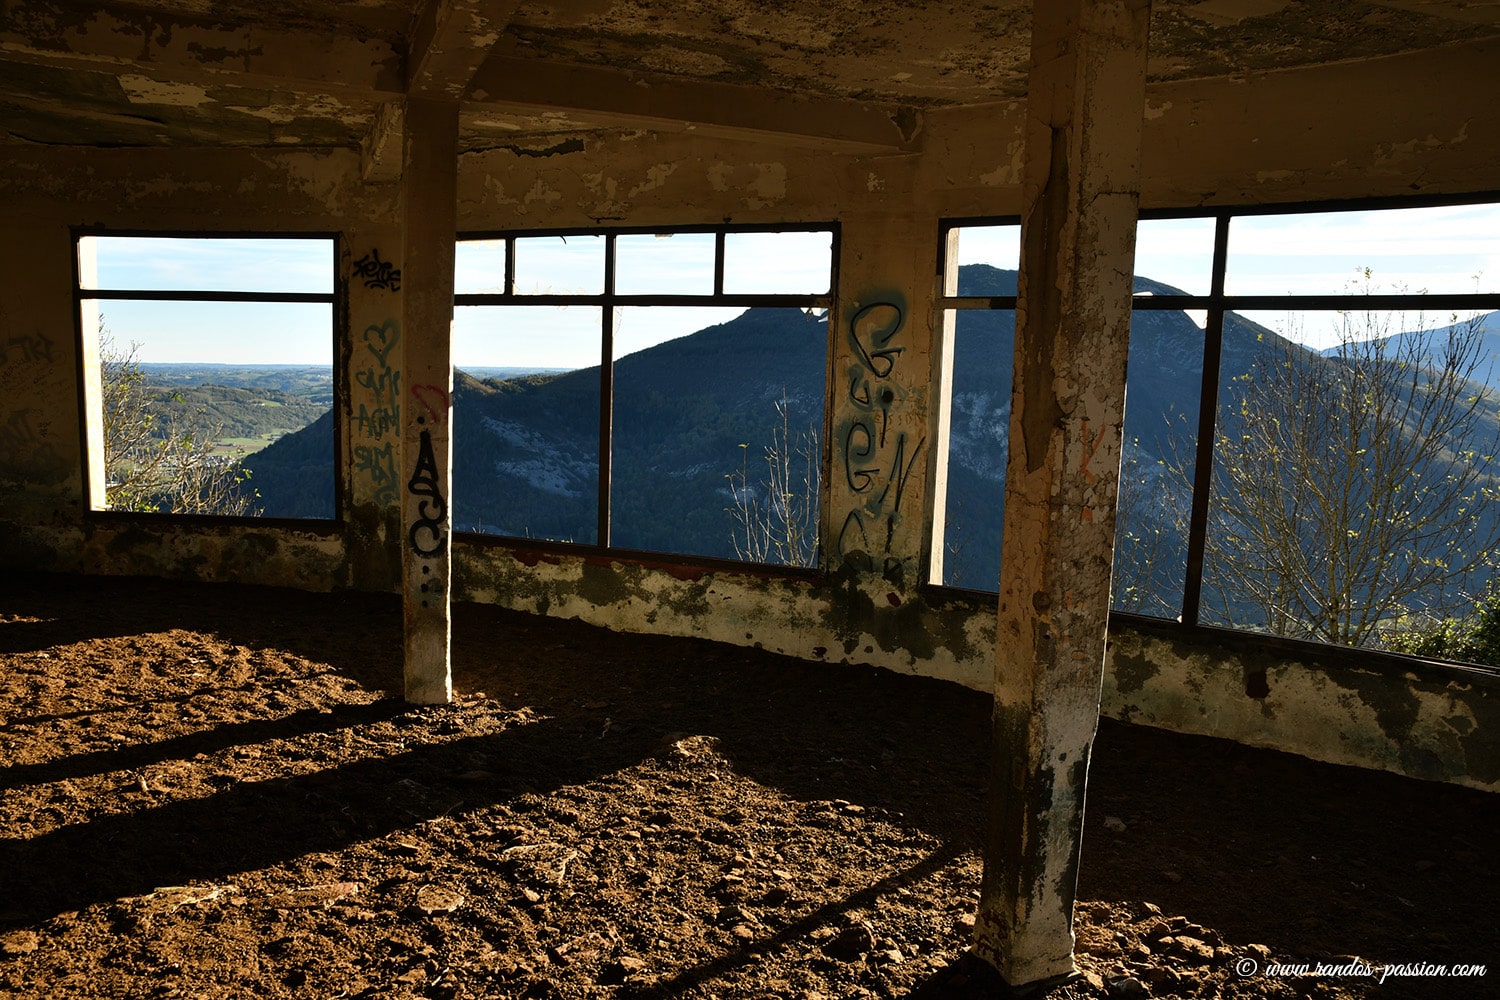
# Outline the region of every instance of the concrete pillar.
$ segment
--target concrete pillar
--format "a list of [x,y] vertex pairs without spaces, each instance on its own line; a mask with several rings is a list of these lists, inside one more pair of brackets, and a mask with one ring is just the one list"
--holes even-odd
[[401,419],[403,452],[402,523],[406,530],[403,570],[405,696],[409,702],[440,705],[451,700],[450,637],[451,523],[450,506],[452,475],[450,444],[452,382],[450,340],[453,312],[453,279],[455,255],[458,103],[409,98],[406,103],[403,167],[402,349],[403,353]]
[[923,547],[929,446],[928,387],[931,375],[931,262],[936,251],[931,241],[931,221],[887,208],[877,217],[845,218],[841,236],[838,304],[834,319],[831,377],[834,389],[828,422],[833,458],[825,512],[825,548],[832,570],[869,592],[850,609],[849,635],[876,631],[875,612],[900,606],[917,588]]
[[1060,0],[1035,4],[1023,180],[1023,229],[997,644],[991,798],[975,950],[1015,986],[1072,973],[1072,923],[1088,761],[1099,710],[1120,448],[1138,201],[1149,0]]

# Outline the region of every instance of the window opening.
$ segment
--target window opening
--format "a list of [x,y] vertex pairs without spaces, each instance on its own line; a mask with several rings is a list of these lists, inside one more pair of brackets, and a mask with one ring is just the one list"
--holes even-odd
[[[1432,636],[1473,631],[1475,616],[1500,606],[1491,583],[1500,528],[1500,369],[1494,364],[1500,351],[1500,205],[1469,202],[1144,214],[1140,221],[1112,596],[1114,610],[1312,641],[1443,655]],[[971,499],[965,481],[996,458],[976,459],[972,438],[964,316],[1003,316],[985,338],[1011,349],[1014,298],[972,288],[970,233],[983,233],[996,260],[1014,261],[1013,244],[993,244],[1005,220],[956,220],[944,224],[944,303],[954,375],[943,418],[950,422],[946,516],[934,525],[934,583],[994,591],[999,580],[987,563],[977,580],[954,565],[952,549],[968,534],[999,533],[1003,476],[986,480],[984,500]],[[1010,363],[981,359],[992,397],[1008,399]],[[998,545],[985,541],[986,557],[998,567]],[[971,507],[983,511],[977,526],[965,520]],[[1001,408],[992,405],[984,414],[993,427]]]
[[455,528],[468,533],[794,567],[816,567],[825,448],[823,431],[836,230],[827,226],[804,228],[739,227],[492,234],[464,238],[459,242],[454,349]]
[[76,237],[78,305],[83,364],[88,484],[91,510],[158,514],[330,519],[336,517],[333,351],[336,240],[327,236],[166,235],[127,233],[81,233]]

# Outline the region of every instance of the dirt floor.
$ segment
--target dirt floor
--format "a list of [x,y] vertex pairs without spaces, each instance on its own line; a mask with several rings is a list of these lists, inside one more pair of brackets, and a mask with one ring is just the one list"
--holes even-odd
[[[695,640],[644,638],[466,605],[455,609],[455,706],[412,710],[399,702],[400,610],[394,598],[144,581],[35,577],[0,587],[0,997],[617,998],[973,998],[1011,995],[966,953],[981,872],[976,850],[986,777],[988,698],[953,686],[866,668],[815,665]],[[1049,997],[1500,997],[1500,796],[1308,762],[1288,755],[1104,722],[1093,758],[1077,920],[1079,978],[1030,994]],[[1488,964],[1485,978],[1374,978],[1354,973],[1268,975],[1272,963],[1349,965],[1357,959],[1376,970],[1390,963]]]

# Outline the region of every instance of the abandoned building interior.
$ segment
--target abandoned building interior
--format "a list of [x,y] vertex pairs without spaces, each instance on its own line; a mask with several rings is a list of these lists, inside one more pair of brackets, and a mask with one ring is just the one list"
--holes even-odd
[[[1234,367],[1280,313],[1298,311],[1309,328],[1368,309],[1401,334],[1416,313],[1480,317],[1500,308],[1500,6],[1455,0],[995,0],[991,4],[612,0],[373,0],[295,3],[4,0],[0,37],[0,562],[12,573],[96,574],[401,594],[407,699],[448,702],[452,602],[475,602],[637,633],[698,636],[824,663],[860,663],[995,693],[991,804],[975,949],[1017,985],[1067,975],[1089,748],[1100,716],[1500,792],[1500,679],[1491,667],[1409,655],[1369,639],[1391,621],[1286,624],[1227,594],[1222,497],[1237,447],[1259,460],[1265,446],[1213,422],[1251,369]],[[230,510],[123,502],[107,459],[121,364],[310,369],[319,409],[250,459],[250,501]],[[1369,296],[1388,271],[1409,255],[1418,276]],[[1492,495],[1488,473],[1467,481],[1473,513]],[[1419,552],[1412,564],[1455,563],[1452,526],[1441,553]],[[1493,540],[1493,517],[1480,510],[1461,530]],[[308,491],[302,507],[276,507],[283,482]]]

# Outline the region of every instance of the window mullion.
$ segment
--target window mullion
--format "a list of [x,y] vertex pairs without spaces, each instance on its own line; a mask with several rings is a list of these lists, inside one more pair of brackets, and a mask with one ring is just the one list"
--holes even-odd
[[1181,620],[1186,625],[1197,626],[1200,615],[1203,568],[1206,544],[1206,527],[1212,480],[1223,335],[1225,274],[1230,216],[1221,213],[1216,221],[1210,294],[1205,331],[1199,417],[1195,453],[1194,483],[1189,526],[1187,562]]
[[599,421],[599,470],[597,524],[597,545],[607,548],[611,543],[610,507],[611,503],[614,329],[614,312],[616,248],[615,235],[608,234],[605,241],[604,292],[601,313],[600,410]]

